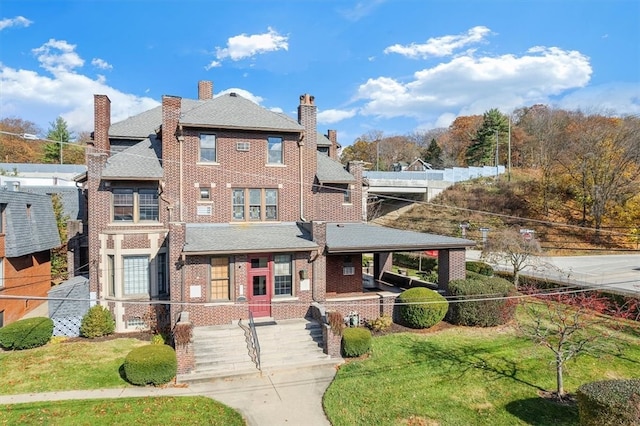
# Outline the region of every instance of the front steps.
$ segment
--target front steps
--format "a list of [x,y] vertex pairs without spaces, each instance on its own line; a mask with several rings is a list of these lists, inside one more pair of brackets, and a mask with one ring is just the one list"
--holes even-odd
[[[322,329],[316,322],[303,319],[290,319],[264,323],[256,322],[256,332],[261,350],[260,358],[262,373],[269,373],[277,370],[343,363],[342,359],[332,358],[322,351]],[[193,349],[195,353],[195,368],[193,372],[177,376],[177,381],[185,383],[195,383],[216,379],[242,376],[259,375],[260,371],[252,359],[243,328],[237,324],[220,326],[195,327],[193,331]],[[248,322],[243,321],[243,325],[248,326]]]

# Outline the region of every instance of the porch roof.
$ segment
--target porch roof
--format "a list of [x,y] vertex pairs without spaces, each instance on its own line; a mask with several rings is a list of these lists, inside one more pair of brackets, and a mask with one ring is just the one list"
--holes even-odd
[[373,252],[412,251],[432,250],[473,247],[476,243],[472,240],[425,233],[396,229],[380,226],[361,223],[326,223],[326,249],[329,254]]
[[248,224],[186,224],[186,241],[182,252],[189,255],[202,254],[225,254],[311,251],[319,248],[308,233],[300,228],[296,223],[285,223],[273,224],[252,223]]

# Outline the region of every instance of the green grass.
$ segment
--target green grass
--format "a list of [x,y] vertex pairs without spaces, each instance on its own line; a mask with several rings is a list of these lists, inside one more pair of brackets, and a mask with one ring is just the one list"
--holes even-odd
[[91,400],[76,400],[6,405],[0,410],[0,424],[58,425],[157,425],[161,424],[180,425],[246,425],[239,413],[220,403],[205,397],[157,397],[155,398],[134,398]]
[[[323,401],[326,413],[334,426],[349,425],[395,425],[400,424],[435,425],[578,425],[578,416],[576,406],[559,404],[540,398],[539,391],[555,391],[555,370],[551,351],[516,335],[512,329],[503,327],[486,329],[455,327],[435,333],[423,334],[408,333],[392,334],[374,338],[371,355],[365,359],[351,361],[342,366],[324,396]],[[638,377],[640,370],[640,339],[637,327],[632,327],[625,333],[617,332],[618,349],[602,353],[597,357],[584,355],[565,366],[565,391],[574,392],[581,383],[608,378],[627,378]]]
[[119,371],[127,354],[134,348],[148,343],[134,338],[121,338],[102,342],[72,342],[50,343],[41,347],[22,351],[0,352],[0,394],[19,394],[23,393],[122,387],[129,385],[121,376]]

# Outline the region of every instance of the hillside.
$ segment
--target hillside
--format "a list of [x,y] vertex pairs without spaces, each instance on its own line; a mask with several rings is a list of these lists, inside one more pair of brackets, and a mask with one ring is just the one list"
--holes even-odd
[[588,225],[580,226],[582,211],[578,203],[567,194],[552,194],[547,196],[547,210],[543,209],[543,197],[538,177],[534,172],[519,173],[513,175],[510,183],[504,175],[499,181],[489,178],[460,183],[450,187],[429,203],[415,203],[412,208],[405,208],[397,214],[389,214],[378,218],[373,221],[392,227],[459,237],[463,235],[459,224],[468,223],[467,238],[477,241],[479,247],[482,240],[481,228],[489,228],[489,235],[492,230],[512,226],[522,229],[533,229],[544,250],[550,254],[566,255],[599,252],[618,252],[635,251],[638,247],[637,236],[631,235],[632,229],[624,223],[609,221],[603,226],[599,243],[594,243],[595,230]]

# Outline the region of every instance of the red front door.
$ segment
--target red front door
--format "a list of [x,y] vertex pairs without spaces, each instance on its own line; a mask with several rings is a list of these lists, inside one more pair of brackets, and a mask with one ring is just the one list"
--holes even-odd
[[248,266],[249,270],[247,283],[250,309],[254,317],[267,317],[271,316],[271,304],[272,284],[271,275],[269,267],[271,258],[267,255],[257,255],[255,256],[250,256],[248,260]]

